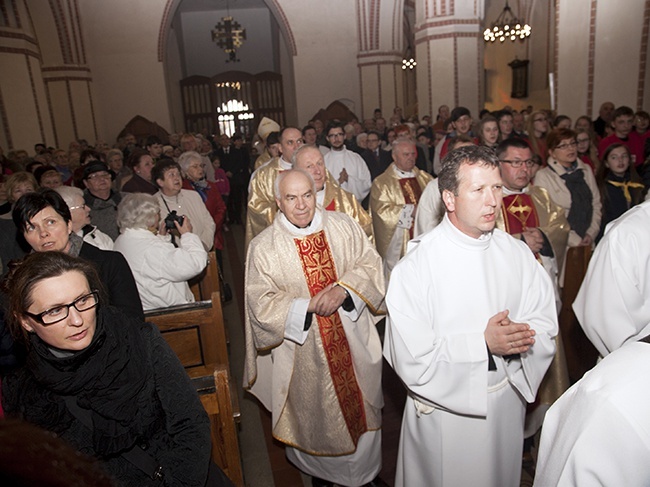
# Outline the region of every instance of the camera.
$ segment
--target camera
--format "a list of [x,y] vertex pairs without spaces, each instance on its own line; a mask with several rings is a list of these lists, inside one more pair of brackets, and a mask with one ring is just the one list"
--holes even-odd
[[174,222],[178,222],[179,226],[182,226],[184,221],[184,216],[177,214],[176,210],[172,210],[164,219],[166,229],[169,231],[176,230],[176,226],[175,226]]

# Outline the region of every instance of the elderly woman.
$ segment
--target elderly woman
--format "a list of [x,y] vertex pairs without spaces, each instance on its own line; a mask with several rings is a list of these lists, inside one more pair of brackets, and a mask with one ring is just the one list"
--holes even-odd
[[592,170],[578,158],[576,133],[569,129],[558,129],[550,132],[547,139],[547,145],[549,154],[548,165],[539,171],[535,177],[535,185],[545,188],[549,193],[551,199],[564,208],[571,229],[568,240],[568,247],[592,245],[599,232],[601,217],[601,202],[599,190]]
[[113,191],[118,192],[120,191],[124,180],[132,176],[132,172],[124,163],[124,159],[123,152],[118,149],[112,149],[107,152],[106,158],[106,162],[108,166],[116,175],[112,185]]
[[128,164],[134,174],[127,180],[123,178],[124,183],[122,187],[122,192],[155,194],[158,190],[152,178],[152,171],[154,164],[152,157],[147,151],[140,149],[135,149],[128,158]]
[[123,256],[119,252],[106,251],[84,242],[82,238],[72,231],[72,217],[67,204],[56,191],[47,189],[39,192],[26,194],[17,201],[12,214],[15,225],[35,252],[59,251],[88,260],[95,266],[108,295],[109,303],[134,316],[143,317],[142,306],[131,270]]
[[121,485],[152,485],[205,486],[210,464],[210,429],[208,419],[193,386],[177,358],[155,327],[108,305],[103,297],[98,276],[88,262],[60,252],[32,253],[11,270],[4,287],[9,295],[9,326],[14,338],[27,346],[27,365],[4,378],[2,403],[7,416],[17,416],[59,435],[76,449],[99,459],[105,469]]
[[206,179],[202,156],[198,152],[190,151],[182,154],[179,158],[179,164],[184,177],[183,184],[183,189],[196,191],[201,198],[212,218],[215,224],[214,245],[215,249],[218,255],[223,248],[224,243],[222,230],[226,213],[226,206],[217,187],[217,183],[210,182]]
[[190,218],[185,217],[181,225],[177,220],[172,222],[180,237],[177,248],[171,241],[166,231],[166,222],[161,222],[158,198],[142,193],[134,193],[126,196],[118,207],[117,221],[122,234],[116,240],[114,249],[122,253],[131,266],[142,302],[145,310],[193,302],[194,297],[186,281],[200,273],[206,266],[208,257],[198,236],[192,233]]
[[169,159],[165,159],[157,162],[152,171],[152,178],[161,190],[155,195],[158,199],[163,220],[174,211],[177,216],[189,216],[193,226],[193,231],[201,240],[206,251],[210,250],[214,246],[215,232],[215,222],[206,207],[201,198],[195,191],[182,189],[183,181],[179,164]]
[[71,215],[72,231],[83,239],[83,241],[103,250],[113,250],[114,242],[110,237],[91,224],[90,215],[90,207],[85,204],[83,191],[79,188],[67,186],[60,186],[54,190],[61,196],[68,206]]

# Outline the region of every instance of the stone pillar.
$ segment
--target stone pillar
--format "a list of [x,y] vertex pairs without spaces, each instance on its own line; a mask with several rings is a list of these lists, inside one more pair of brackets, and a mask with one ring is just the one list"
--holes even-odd
[[474,118],[478,118],[478,111],[483,107],[483,43],[481,23],[483,8],[483,1],[469,2],[460,2],[452,0],[421,0],[416,3],[416,16],[415,37],[417,69],[417,89],[419,113],[435,116],[440,105],[448,105],[452,108],[459,105],[469,108]]
[[0,78],[0,113],[2,121],[0,143],[5,148],[25,149],[32,155],[34,143],[42,142],[47,145],[65,148],[72,139],[87,138],[92,145],[98,137],[91,94],[92,84],[91,72],[85,63],[85,52],[79,15],[74,0],[55,0],[44,5],[40,0],[17,0],[13,2],[4,2],[3,24],[0,28],[0,64],[3,74]]
[[404,107],[404,74],[401,68],[403,55],[403,8],[403,0],[357,0],[357,5],[359,32],[359,52],[357,57],[360,81],[362,114],[357,114],[364,118],[372,118],[374,109],[381,108],[387,121],[396,106]]

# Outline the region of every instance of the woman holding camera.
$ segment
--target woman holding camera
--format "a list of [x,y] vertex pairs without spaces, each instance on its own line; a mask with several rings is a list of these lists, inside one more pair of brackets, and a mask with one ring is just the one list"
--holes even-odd
[[152,171],[153,180],[161,190],[155,195],[159,202],[161,216],[166,216],[173,212],[178,216],[189,216],[193,227],[193,233],[198,235],[206,251],[213,249],[216,228],[214,220],[208,211],[200,196],[193,190],[182,189],[183,181],[180,164],[168,159],[164,159],[157,162]]
[[[122,234],[115,241],[114,249],[123,254],[132,269],[144,310],[194,302],[194,297],[186,281],[200,273],[206,266],[208,257],[201,241],[192,231],[192,225],[188,216],[181,218],[160,218],[159,198],[143,193],[134,193],[126,195],[118,207],[117,222]],[[172,242],[168,233],[172,228],[181,235],[177,242],[178,248]]]
[[210,467],[211,442],[209,420],[183,367],[155,327],[106,304],[96,272],[88,262],[61,252],[32,253],[13,267],[4,285],[9,297],[9,325],[13,336],[27,345],[27,361],[25,366],[4,378],[2,403],[8,417],[20,416],[25,420],[57,434],[79,451],[99,459],[105,471],[115,479],[117,485],[205,487]]

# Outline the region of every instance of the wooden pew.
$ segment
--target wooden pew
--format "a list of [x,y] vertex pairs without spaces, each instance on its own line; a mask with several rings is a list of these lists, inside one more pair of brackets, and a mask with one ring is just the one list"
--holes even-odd
[[221,364],[192,369],[190,375],[196,383],[200,399],[210,419],[212,444],[212,459],[225,473],[237,487],[244,487],[237,432],[233,416],[231,386],[229,371],[225,365]]
[[196,301],[207,300],[211,299],[212,293],[220,291],[219,286],[220,286],[218,269],[215,251],[213,250],[208,253],[208,263],[205,269],[198,275],[188,281],[191,290],[195,297]]
[[227,474],[236,485],[243,485],[240,455],[235,422],[239,422],[240,416],[238,397],[229,373],[229,364],[224,323],[219,292],[213,292],[210,300],[146,311],[145,320],[156,325],[189,374],[197,384],[201,400],[210,418],[212,439],[213,459]]
[[145,312],[146,321],[156,324],[160,330],[162,335],[176,353],[184,367],[188,370],[210,364],[229,364],[225,334],[225,329],[221,305],[220,293],[214,292],[210,301],[203,301],[153,310]]
[[586,336],[573,311],[572,306],[585,275],[592,252],[590,247],[570,247],[567,251],[564,286],[562,292],[562,307],[559,317],[559,326],[565,351],[570,381],[574,383],[596,364],[598,352]]

